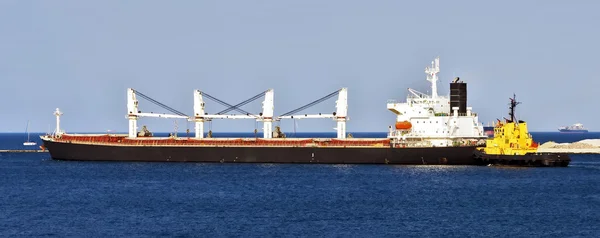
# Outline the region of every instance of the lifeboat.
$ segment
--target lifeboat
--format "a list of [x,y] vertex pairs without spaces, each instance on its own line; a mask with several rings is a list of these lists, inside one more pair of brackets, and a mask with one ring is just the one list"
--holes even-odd
[[403,121],[399,122],[396,122],[395,127],[398,130],[407,130],[411,129],[412,125],[409,121]]

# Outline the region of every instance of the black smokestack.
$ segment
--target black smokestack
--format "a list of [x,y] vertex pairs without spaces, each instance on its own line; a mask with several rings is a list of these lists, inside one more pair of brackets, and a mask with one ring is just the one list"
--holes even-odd
[[461,81],[459,77],[456,77],[450,84],[450,99],[451,113],[453,107],[459,107],[458,113],[466,113],[467,103],[467,84]]

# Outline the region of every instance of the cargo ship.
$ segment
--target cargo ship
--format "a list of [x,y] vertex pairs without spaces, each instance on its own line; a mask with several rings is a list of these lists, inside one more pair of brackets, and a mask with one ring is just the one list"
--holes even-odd
[[576,123],[575,125],[569,126],[560,127],[559,130],[560,133],[586,133],[589,131],[580,123]]
[[491,165],[526,166],[529,167],[567,167],[571,160],[568,154],[556,153],[537,153],[538,146],[529,132],[526,121],[520,120],[516,120],[515,115],[515,108],[520,103],[516,101],[516,96],[514,95],[510,98],[509,111],[509,118],[505,118],[505,121],[498,120],[494,128],[494,134],[493,138],[488,139],[485,147],[478,149],[475,154],[476,158],[484,163]]
[[[439,56],[424,70],[431,85],[431,95],[425,94],[409,88],[406,102],[389,101],[386,108],[396,115],[396,123],[392,126],[388,126],[388,134],[386,138],[352,138],[346,134],[346,123],[348,119],[347,88],[343,88],[317,100],[291,111],[274,117],[274,89],[265,90],[261,113],[255,114],[244,111],[240,107],[257,98],[262,97],[262,93],[246,101],[232,105],[199,90],[194,90],[194,114],[189,116],[165,105],[132,88],[127,89],[127,118],[129,122],[128,134],[75,134],[67,133],[61,129],[60,118],[63,113],[57,108],[55,112],[56,120],[56,128],[53,133],[42,136],[43,148],[48,150],[52,158],[58,160],[99,161],[153,161],[243,163],[285,163],[352,164],[469,165],[480,165],[481,161],[475,160],[473,154],[476,148],[485,144],[486,137],[477,116],[467,104],[467,84],[458,78],[451,82],[449,96],[441,96],[437,94],[437,85],[439,69]],[[288,119],[308,119],[311,118],[329,118],[336,122],[337,138],[287,138],[277,125],[273,132],[273,123]],[[252,119],[263,123],[263,138],[211,138],[212,130],[205,136],[204,123],[217,119]],[[167,137],[155,137],[145,126],[138,132],[137,121],[142,117],[177,118],[186,119],[195,123],[194,137],[179,137],[175,135]],[[336,111],[330,114],[298,114],[300,111],[337,95]],[[149,101],[162,106],[174,114],[145,112],[141,111],[137,97],[141,97]],[[206,113],[204,99],[209,99],[228,107],[227,109],[215,114]],[[224,114],[234,110],[243,114]]]

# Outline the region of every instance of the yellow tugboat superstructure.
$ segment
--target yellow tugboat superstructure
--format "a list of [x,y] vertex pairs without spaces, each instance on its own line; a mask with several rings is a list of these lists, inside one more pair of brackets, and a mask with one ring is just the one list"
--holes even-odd
[[514,111],[517,104],[519,104],[514,97],[510,99],[510,104],[509,119],[505,118],[505,122],[498,120],[498,121],[494,128],[494,138],[487,139],[484,153],[492,155],[524,155],[528,153],[537,153],[538,144],[534,142],[532,137],[528,130],[526,121],[516,121]]
[[524,155],[528,153],[537,153],[538,144],[532,140],[533,139],[527,128],[527,124],[524,122],[517,123],[513,122],[507,122],[505,123],[499,122],[494,129],[495,134],[493,138],[487,139],[484,151],[488,154],[511,155]]

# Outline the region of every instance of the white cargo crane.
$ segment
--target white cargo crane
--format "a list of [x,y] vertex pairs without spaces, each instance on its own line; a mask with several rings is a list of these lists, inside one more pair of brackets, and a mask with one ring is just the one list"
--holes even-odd
[[[335,128],[337,131],[337,138],[342,139],[346,138],[346,126],[348,107],[348,101],[347,88],[342,88],[324,97],[314,101],[306,105],[277,117],[277,120],[284,119],[299,119],[322,118],[333,118],[337,123],[337,127]],[[334,96],[338,94],[338,99],[336,102],[336,112],[329,114],[312,114],[296,115],[292,115],[309,107],[313,106]]]
[[[129,137],[133,138],[137,137],[137,121],[139,117],[171,118],[172,119],[185,119],[195,122],[195,138],[203,138],[204,132],[203,122],[214,119],[255,119],[264,123],[264,138],[272,138],[272,126],[274,106],[274,90],[270,89],[236,105],[231,105],[213,97],[199,90],[194,90],[194,116],[192,117],[167,106],[147,96],[142,93],[131,88],[128,88],[128,113],[127,117],[129,120]],[[174,114],[158,113],[148,113],[139,111],[138,101],[136,96],[140,96],[147,100],[172,112]],[[263,102],[263,112],[258,115],[253,115],[239,108],[239,107],[264,96],[265,98]],[[205,103],[203,99],[203,95],[224,105],[230,107],[216,114],[207,114],[205,111]],[[222,114],[232,110],[238,110],[247,115],[230,115]]]
[[[274,90],[270,89],[245,101],[235,105],[230,105],[199,90],[194,90],[194,116],[193,120],[195,123],[195,138],[203,138],[204,132],[204,122],[213,119],[255,119],[263,122],[263,126],[264,138],[272,138],[272,127],[274,107]],[[263,96],[264,92],[264,100],[262,104],[263,112],[258,115],[253,115],[240,109],[239,107]],[[203,95],[210,99],[218,102],[229,107],[229,108],[216,114],[207,114],[205,111],[205,103]],[[229,115],[221,114],[232,110],[237,110],[247,115]]]
[[[189,116],[175,110],[143,94],[142,93],[131,88],[127,88],[127,97],[128,101],[127,103],[128,113],[127,117],[129,120],[129,128],[128,130],[129,134],[129,138],[137,138],[137,121],[139,117],[151,117],[162,118],[185,119],[189,120]],[[174,113],[175,114],[157,113],[147,113],[139,111],[138,102],[136,95],[138,95],[166,109]]]

